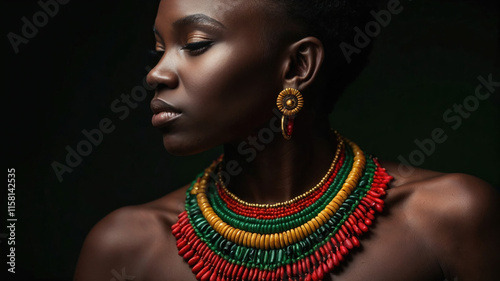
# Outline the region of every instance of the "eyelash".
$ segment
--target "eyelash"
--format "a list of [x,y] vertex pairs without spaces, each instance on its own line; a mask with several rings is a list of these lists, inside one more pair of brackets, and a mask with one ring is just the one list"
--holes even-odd
[[[214,41],[201,41],[197,42],[189,43],[181,47],[181,50],[186,50],[192,55],[196,56],[201,54],[209,48],[214,44]],[[155,59],[156,63],[160,60],[164,53],[164,51],[162,50],[154,50],[154,49],[149,51],[151,57]]]
[[181,50],[186,50],[192,55],[200,55],[214,44],[214,41],[212,41],[206,40],[208,41],[201,41],[197,42],[189,43],[181,47]]

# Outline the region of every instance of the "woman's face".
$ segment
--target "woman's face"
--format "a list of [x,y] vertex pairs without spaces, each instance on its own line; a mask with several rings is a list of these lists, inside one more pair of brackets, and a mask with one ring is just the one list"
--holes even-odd
[[161,0],[155,23],[156,50],[162,57],[148,75],[148,83],[156,86],[156,92],[150,107],[154,110],[153,125],[162,131],[164,146],[171,153],[181,155],[197,153],[225,143],[236,142],[255,132],[269,120],[278,94],[283,88],[283,53],[280,46],[279,40],[268,40],[268,34],[280,32],[280,24],[267,14],[263,1],[235,0]]

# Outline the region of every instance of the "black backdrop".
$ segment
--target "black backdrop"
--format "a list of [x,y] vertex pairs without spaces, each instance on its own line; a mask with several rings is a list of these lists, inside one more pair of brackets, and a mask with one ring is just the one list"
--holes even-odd
[[[143,97],[143,80],[151,63],[148,52],[153,46],[152,27],[158,1],[60,1],[59,10],[45,17],[39,13],[44,10],[37,1],[2,1],[2,48],[4,128],[3,133],[5,155],[4,168],[15,168],[16,184],[16,274],[10,274],[6,263],[7,247],[7,185],[2,192],[1,257],[0,276],[9,276],[8,280],[71,280],[82,242],[91,227],[106,214],[121,206],[143,203],[157,198],[189,181],[221,152],[219,148],[191,157],[174,157],[164,151],[159,133],[151,127],[149,104],[151,93]],[[500,82],[499,59],[499,10],[494,1],[401,1],[402,11],[377,33],[371,63],[340,100],[331,118],[335,128],[367,150],[383,159],[396,161],[402,159],[419,166],[445,172],[464,172],[483,178],[498,188],[500,184],[499,86],[487,99],[473,103],[479,75]],[[437,129],[447,135],[446,141],[435,145],[431,154],[425,156],[416,142],[432,137],[432,131]],[[72,169],[58,178],[52,166],[55,161]],[[454,104],[463,104],[465,99],[470,112],[462,116],[454,112]],[[100,137],[95,132],[102,122],[114,130]],[[80,159],[73,157],[66,159],[69,148],[87,154]],[[30,36],[14,48],[11,39],[23,35],[23,31]],[[38,27],[29,29],[23,19],[37,21]],[[85,134],[83,130],[93,133],[93,145]],[[131,97],[128,103],[123,97]]]

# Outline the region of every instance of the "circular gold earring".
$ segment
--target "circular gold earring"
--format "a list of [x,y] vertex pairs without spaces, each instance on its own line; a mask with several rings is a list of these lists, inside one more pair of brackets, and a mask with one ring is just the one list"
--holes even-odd
[[283,137],[287,140],[291,139],[291,137],[293,130],[293,125],[294,119],[298,112],[302,109],[303,105],[303,98],[301,94],[298,90],[291,88],[286,88],[278,94],[277,102],[277,106],[280,111],[283,115],[281,121],[281,128]]

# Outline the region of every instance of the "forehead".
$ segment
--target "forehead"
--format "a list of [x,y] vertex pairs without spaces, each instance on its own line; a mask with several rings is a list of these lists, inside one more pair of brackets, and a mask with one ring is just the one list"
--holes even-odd
[[197,14],[204,14],[220,22],[225,26],[235,26],[244,24],[251,25],[266,22],[266,18],[267,10],[263,4],[264,0],[161,0],[155,23],[157,27],[168,24],[187,16]]

